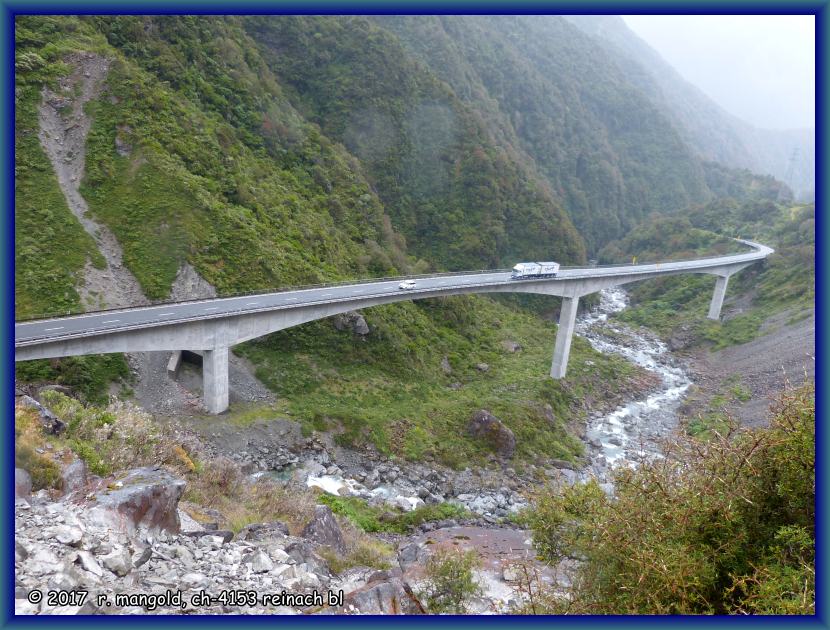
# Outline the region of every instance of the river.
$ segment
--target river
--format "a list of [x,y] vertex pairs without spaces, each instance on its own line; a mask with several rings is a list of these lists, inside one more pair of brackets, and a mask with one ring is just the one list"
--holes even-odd
[[646,332],[630,328],[608,317],[628,307],[628,297],[623,289],[617,287],[601,291],[599,305],[577,319],[576,332],[589,341],[594,348],[601,352],[619,354],[640,366],[658,374],[662,380],[661,388],[644,399],[633,401],[619,407],[611,413],[591,419],[587,425],[586,435],[590,465],[582,472],[583,479],[592,475],[607,483],[611,469],[621,465],[633,465],[644,458],[660,456],[660,441],[676,429],[678,422],[677,409],[684,394],[692,382],[686,371],[668,351],[667,345]]

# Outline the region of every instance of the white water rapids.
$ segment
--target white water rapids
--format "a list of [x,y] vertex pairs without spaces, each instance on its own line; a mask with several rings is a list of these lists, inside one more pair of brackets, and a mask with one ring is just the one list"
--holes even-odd
[[634,401],[619,407],[610,414],[590,420],[586,432],[592,464],[587,472],[605,480],[611,468],[620,465],[631,465],[644,457],[659,456],[659,440],[673,431],[677,425],[677,408],[682,396],[691,384],[691,380],[683,369],[677,365],[665,344],[654,338],[614,321],[609,322],[608,316],[627,307],[627,294],[620,287],[601,291],[599,305],[589,313],[579,317],[575,331],[590,342],[594,348],[604,353],[616,353],[644,368],[659,374],[662,380],[661,390],[642,400]]

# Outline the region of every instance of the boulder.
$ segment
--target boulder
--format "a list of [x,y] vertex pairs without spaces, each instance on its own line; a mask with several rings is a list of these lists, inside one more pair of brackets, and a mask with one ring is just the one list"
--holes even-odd
[[347,551],[341,530],[330,508],[324,505],[316,505],[313,519],[307,524],[302,533],[302,537],[324,546],[332,547],[339,554],[343,554]]
[[426,550],[417,543],[413,542],[399,548],[397,554],[398,563],[402,572],[406,572],[411,566],[415,565],[424,560],[427,554]]
[[577,467],[572,463],[565,460],[557,459],[553,458],[548,460],[550,465],[555,468],[561,469],[565,469],[575,471]]
[[522,346],[517,342],[510,340],[504,340],[501,344],[505,351],[510,353],[514,353],[522,350]]
[[174,533],[179,533],[178,502],[186,485],[185,481],[160,468],[145,467],[130,470],[111,483],[104,489],[95,494],[92,513],[106,523],[131,534],[137,530],[162,530]]
[[120,577],[127,575],[132,569],[133,565],[131,557],[126,547],[121,547],[100,558],[102,564],[107,569]]
[[31,497],[32,483],[30,475],[24,470],[20,468],[15,468],[15,504],[29,504],[31,501]]
[[45,432],[49,434],[57,434],[63,431],[65,427],[65,423],[50,410],[42,405],[41,403],[27,395],[20,397],[20,402],[23,406],[37,410],[40,418],[41,424]]
[[444,356],[441,361],[441,368],[444,374],[450,375],[453,371],[451,365],[447,356]]
[[345,596],[343,605],[336,608],[324,609],[323,614],[344,614],[409,615],[426,614],[426,610],[412,591],[409,585],[400,578],[392,578],[386,581],[375,581],[351,592]]
[[482,440],[501,457],[507,459],[513,456],[515,449],[515,438],[511,430],[487,410],[479,410],[472,415],[468,423],[467,430],[472,437]]
[[68,465],[62,472],[63,490],[66,495],[85,490],[87,479],[87,471],[86,466],[83,461],[79,459]]
[[483,362],[481,363],[476,364],[475,368],[479,371],[481,372],[485,372],[489,371],[490,368],[489,364]]
[[370,330],[363,316],[354,310],[334,316],[333,320],[336,330],[343,331],[349,330],[357,335],[364,336],[369,334]]
[[197,539],[210,538],[214,538],[221,542],[219,544],[224,544],[230,542],[234,536],[233,532],[229,530],[201,530],[182,532],[182,534],[191,538]]
[[71,389],[65,386],[56,384],[49,384],[39,387],[37,390],[37,396],[39,400],[44,393],[44,392],[51,391],[55,391],[68,396],[72,395]]
[[58,525],[47,530],[47,532],[53,538],[62,544],[76,547],[80,545],[83,539],[84,532],[79,526],[65,525]]
[[237,535],[237,540],[252,541],[264,541],[276,538],[281,538],[290,534],[287,525],[278,521],[263,523],[256,523],[247,525],[241,529]]
[[250,565],[251,571],[254,573],[266,573],[272,571],[274,568],[274,564],[270,557],[261,549],[257,549],[243,559],[243,563]]
[[312,544],[302,540],[296,540],[288,545],[283,549],[296,564],[305,564],[315,573],[324,575],[328,573],[328,566],[325,560],[317,555]]

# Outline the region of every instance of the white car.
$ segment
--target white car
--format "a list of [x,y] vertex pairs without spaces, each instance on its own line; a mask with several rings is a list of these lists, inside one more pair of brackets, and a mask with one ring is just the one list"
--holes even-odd
[[406,290],[410,290],[415,288],[417,283],[413,280],[405,280],[399,284],[399,289]]

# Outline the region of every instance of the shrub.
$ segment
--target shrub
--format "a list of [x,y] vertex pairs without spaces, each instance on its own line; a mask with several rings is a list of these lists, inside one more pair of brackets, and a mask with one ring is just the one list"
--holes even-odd
[[768,429],[748,429],[712,436],[705,443],[683,435],[666,447],[665,457],[641,464],[637,469],[622,469],[615,475],[616,495],[609,498],[594,482],[539,494],[528,518],[540,555],[553,564],[568,556],[582,560],[567,597],[548,596],[547,612],[586,614],[814,613],[815,408],[812,384],[783,394]]
[[332,572],[338,574],[355,567],[367,567],[382,570],[388,569],[392,566],[390,559],[393,554],[393,549],[387,544],[373,539],[357,530],[350,532],[344,532],[344,538],[349,542],[349,547],[345,555],[340,556],[331,548],[322,548],[319,553],[327,562]]
[[472,549],[465,551],[451,549],[438,551],[427,560],[426,567],[426,578],[423,586],[418,595],[432,613],[444,613],[465,614],[470,599],[480,595],[483,591],[482,586],[475,580],[474,569],[480,566],[480,559],[476,551]]
[[28,472],[31,478],[33,490],[59,488],[62,482],[60,466],[52,459],[41,452],[46,445],[37,412],[31,409],[17,408],[15,412],[15,466]]

